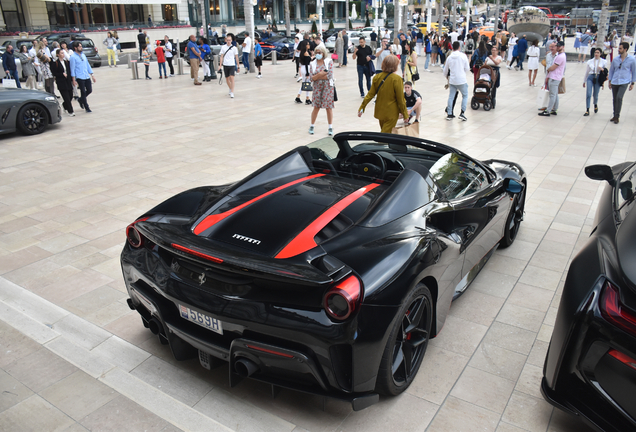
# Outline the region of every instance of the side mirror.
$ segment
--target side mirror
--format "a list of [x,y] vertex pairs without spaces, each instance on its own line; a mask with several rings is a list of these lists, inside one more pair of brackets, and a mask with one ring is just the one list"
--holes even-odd
[[524,190],[524,185],[512,179],[509,179],[506,186],[506,191],[513,194],[517,194]]
[[607,181],[610,185],[614,185],[614,175],[611,168],[607,165],[593,165],[585,167],[585,173],[587,177],[593,180],[603,180]]

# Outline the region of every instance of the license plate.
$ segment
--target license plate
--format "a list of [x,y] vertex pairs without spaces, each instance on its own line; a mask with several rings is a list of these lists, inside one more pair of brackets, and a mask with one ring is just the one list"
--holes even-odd
[[222,335],[223,333],[222,322],[216,319],[191,309],[183,305],[179,305],[179,309],[181,317],[185,319],[201,326],[207,329]]

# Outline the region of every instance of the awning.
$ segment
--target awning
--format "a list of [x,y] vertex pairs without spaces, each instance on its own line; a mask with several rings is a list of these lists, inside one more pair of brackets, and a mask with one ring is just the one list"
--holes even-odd
[[[70,2],[70,4],[102,4],[106,5],[113,4],[131,4],[135,5],[154,4],[166,4],[166,0],[81,0],[76,2]],[[67,3],[66,0],[43,0],[46,1],[50,1],[54,2]]]

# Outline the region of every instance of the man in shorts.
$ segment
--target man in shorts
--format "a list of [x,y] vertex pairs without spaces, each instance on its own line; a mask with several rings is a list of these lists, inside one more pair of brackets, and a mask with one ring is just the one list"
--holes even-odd
[[414,116],[415,118],[414,124],[418,122],[421,114],[422,100],[421,96],[418,92],[414,90],[412,82],[408,81],[404,85],[404,94],[406,102],[407,109],[409,114],[408,122],[409,124],[411,120]]
[[[240,72],[237,48],[232,45],[232,37],[228,35],[225,39],[226,43],[221,49],[220,54],[220,63],[222,66],[223,72],[226,76],[226,80],[229,90],[229,96],[234,99],[234,88],[235,72]],[[221,73],[221,69],[219,69],[219,73]]]

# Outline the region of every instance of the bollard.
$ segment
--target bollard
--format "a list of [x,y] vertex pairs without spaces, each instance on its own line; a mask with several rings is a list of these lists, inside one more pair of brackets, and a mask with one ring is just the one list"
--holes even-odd
[[127,54],[124,56],[122,56],[122,60],[124,57],[126,58],[127,68],[130,69],[131,69],[131,58],[130,54]]
[[271,52],[272,54],[272,65],[276,65],[277,63],[277,51],[274,49],[273,48]]
[[216,57],[213,53],[212,55],[212,59],[209,63],[210,70],[211,74],[210,75],[210,79],[213,80],[217,79],[216,71],[217,71],[216,65],[217,65]]
[[177,74],[180,75],[184,75],[183,68],[184,70],[184,62],[183,58],[178,58],[177,61]]
[[129,63],[131,64],[132,75],[132,79],[135,80],[139,79],[138,73],[138,69],[137,65],[138,61],[137,60],[133,60]]

